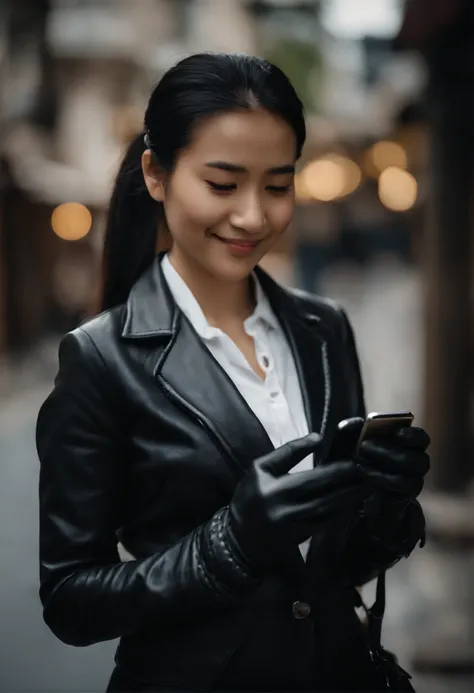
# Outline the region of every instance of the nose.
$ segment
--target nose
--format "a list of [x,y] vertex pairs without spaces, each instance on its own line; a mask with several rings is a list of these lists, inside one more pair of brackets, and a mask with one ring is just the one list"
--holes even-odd
[[241,229],[250,234],[256,235],[261,233],[266,223],[265,211],[261,202],[258,196],[252,195],[243,200],[240,208],[235,210],[231,216],[230,221],[233,227]]

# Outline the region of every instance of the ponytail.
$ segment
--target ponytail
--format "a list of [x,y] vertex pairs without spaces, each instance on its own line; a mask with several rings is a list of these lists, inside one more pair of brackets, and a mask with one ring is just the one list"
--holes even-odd
[[100,312],[125,302],[134,283],[154,259],[156,251],[159,214],[161,205],[152,198],[145,184],[141,164],[141,157],[146,148],[143,134],[139,134],[129,145],[118,172],[110,202],[105,237],[102,270],[102,284],[99,308]]

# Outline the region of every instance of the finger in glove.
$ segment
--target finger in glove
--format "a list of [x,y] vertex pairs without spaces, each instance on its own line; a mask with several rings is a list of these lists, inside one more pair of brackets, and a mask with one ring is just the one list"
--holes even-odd
[[428,472],[430,468],[430,456],[425,452],[404,448],[398,445],[396,446],[387,441],[377,440],[367,440],[362,443],[360,447],[357,462],[365,466],[375,467],[381,472],[391,472],[411,476],[425,476]]
[[360,483],[345,488],[336,490],[330,493],[323,499],[319,499],[318,502],[307,502],[304,509],[304,513],[305,519],[319,523],[321,520],[336,516],[355,505],[359,505],[369,494],[368,490],[364,484]]
[[266,455],[259,458],[255,461],[255,465],[261,469],[277,477],[288,472],[302,460],[307,456],[313,453],[317,455],[320,451],[322,447],[322,437],[314,431],[305,436],[292,440],[279,447]]
[[315,534],[322,523],[329,522],[334,518],[340,517],[342,513],[355,509],[365,500],[370,493],[366,485],[359,478],[359,482],[347,487],[338,489],[326,494],[324,498],[308,500],[300,505],[296,513],[293,506],[280,507],[280,519],[288,523],[295,521],[294,527],[299,537],[298,541],[301,542]]
[[343,420],[339,423],[331,441],[325,461],[331,461],[352,458],[362,429],[365,421],[360,417],[355,417]]
[[371,485],[384,489],[393,493],[408,496],[412,498],[416,498],[422,490],[424,484],[424,480],[422,476],[412,476],[379,471],[374,467],[362,464],[356,463],[356,467],[359,471],[362,477]]
[[429,446],[431,442],[430,438],[426,431],[423,428],[410,426],[411,427],[404,427],[398,430],[395,434],[395,440],[398,444],[403,446],[403,447],[425,452]]
[[289,501],[295,497],[302,501],[306,499],[312,499],[320,501],[333,491],[343,488],[360,485],[360,476],[351,460],[346,460],[337,462],[327,466],[322,466],[306,471],[289,474],[277,480],[282,499]]

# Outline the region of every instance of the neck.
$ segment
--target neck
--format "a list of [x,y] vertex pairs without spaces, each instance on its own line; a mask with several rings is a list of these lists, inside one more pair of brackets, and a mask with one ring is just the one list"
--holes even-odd
[[168,257],[171,264],[184,280],[199,304],[209,324],[215,327],[223,327],[243,323],[254,311],[256,299],[255,299],[253,283],[250,277],[234,282],[227,282],[211,274],[202,266],[185,257],[173,247],[169,252]]

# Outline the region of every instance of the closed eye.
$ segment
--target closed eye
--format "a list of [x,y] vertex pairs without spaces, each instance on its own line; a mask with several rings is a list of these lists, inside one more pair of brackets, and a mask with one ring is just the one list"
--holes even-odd
[[[220,192],[229,192],[236,189],[236,184],[219,184],[212,181],[207,180],[206,182],[212,190]],[[279,194],[283,194],[287,193],[291,190],[292,186],[288,185],[286,186],[267,186],[267,190],[273,193]]]
[[267,190],[274,193],[281,194],[288,193],[291,189],[292,186],[288,185],[289,186],[267,186]]
[[229,192],[235,189],[237,185],[233,184],[218,184],[214,182],[207,180],[206,182],[212,190],[218,191],[221,192]]

